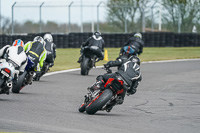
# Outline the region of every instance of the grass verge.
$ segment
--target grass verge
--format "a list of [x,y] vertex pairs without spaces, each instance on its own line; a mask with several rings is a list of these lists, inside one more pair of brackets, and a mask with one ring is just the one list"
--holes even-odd
[[[181,59],[185,59],[200,58],[200,47],[165,47],[147,48],[146,47],[143,49],[143,53],[139,56],[142,62],[147,61],[151,61],[168,60]],[[75,68],[79,68],[80,66],[80,65],[77,61],[80,55],[80,48],[68,48],[64,49],[57,49],[57,57],[55,61],[55,65],[51,69],[51,71],[55,71],[64,70]],[[120,48],[105,48],[108,52],[108,59],[111,60],[115,60],[118,56]],[[96,64],[97,66],[102,65],[106,63],[106,61],[101,61]]]

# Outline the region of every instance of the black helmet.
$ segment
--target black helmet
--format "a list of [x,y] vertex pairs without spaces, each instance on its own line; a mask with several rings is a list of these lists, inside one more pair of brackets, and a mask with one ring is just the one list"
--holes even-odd
[[98,31],[96,31],[92,34],[97,38],[99,38],[101,35],[102,34]]

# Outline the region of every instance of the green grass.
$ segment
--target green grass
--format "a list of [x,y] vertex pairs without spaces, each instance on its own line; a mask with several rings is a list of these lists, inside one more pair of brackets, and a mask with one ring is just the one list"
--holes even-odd
[[[142,62],[147,61],[151,61],[168,60],[179,59],[183,59],[200,58],[200,47],[174,47],[148,48],[145,47],[143,50],[143,53],[139,56]],[[79,68],[80,66],[80,65],[77,61],[79,57],[80,53],[80,48],[68,48],[66,49],[57,49],[57,57],[55,61],[55,65],[51,69],[51,71],[55,71],[64,70],[75,68]],[[118,56],[120,48],[105,48],[108,52],[108,59],[111,60],[115,60]],[[97,66],[102,65],[106,63],[106,61],[101,61],[96,64]]]

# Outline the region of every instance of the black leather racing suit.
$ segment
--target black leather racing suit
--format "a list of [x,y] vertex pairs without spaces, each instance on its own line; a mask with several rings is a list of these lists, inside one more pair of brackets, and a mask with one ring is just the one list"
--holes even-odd
[[[134,51],[133,55],[138,55],[136,54],[140,55],[143,51],[143,49],[144,43],[142,39],[135,37],[130,37],[128,41],[126,43],[125,41],[124,47],[127,46],[132,46],[130,47],[134,49]],[[124,51],[124,50],[125,49],[121,48],[120,52],[121,56],[122,54]]]
[[54,64],[54,61],[56,57],[56,46],[53,42],[49,42],[46,38],[45,40],[45,48],[47,52],[47,54],[45,62],[49,63],[50,65],[51,68]]
[[[115,61],[110,61],[104,66],[107,67],[118,67],[118,71],[114,73],[110,74],[99,75],[97,78],[97,82],[99,81],[105,83],[110,78],[117,78],[118,76],[122,78],[125,81],[127,88],[130,88],[126,91],[130,94],[134,94],[138,85],[142,78],[141,76],[140,67],[136,62],[135,64],[135,58],[136,57],[132,56],[127,59],[127,57],[121,56]],[[122,98],[124,99],[125,94],[126,93],[122,94]],[[126,92],[125,90],[124,92]]]
[[[105,43],[102,37],[101,36],[97,38],[96,38],[94,34],[92,37],[88,38],[84,44],[83,43],[82,47],[89,46],[91,48],[93,47],[91,46],[95,46],[99,48],[97,49],[90,49],[96,54],[99,59],[99,60],[103,60],[104,56],[103,54],[104,50],[104,47]],[[82,50],[81,53],[83,52]]]

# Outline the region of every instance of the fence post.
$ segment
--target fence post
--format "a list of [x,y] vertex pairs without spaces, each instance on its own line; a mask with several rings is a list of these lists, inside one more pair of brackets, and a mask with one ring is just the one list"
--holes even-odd
[[104,2],[102,1],[101,0],[97,6],[97,31],[99,31],[99,6]]
[[68,24],[69,28],[68,26],[69,30],[68,28],[68,33],[72,32],[71,31],[71,26],[70,13],[70,7],[72,6],[73,2],[73,1],[69,4],[68,8],[69,12],[68,10],[69,14],[69,17],[68,15],[69,19],[68,22],[69,20]]
[[40,13],[39,11],[40,15],[39,13],[40,18],[40,22],[39,31],[41,34],[42,30],[42,22],[41,18],[42,20],[41,15],[41,9],[44,3],[43,1],[42,3],[39,8],[40,8]]
[[14,6],[15,6],[17,2],[15,2],[12,6],[12,36],[14,33]]

